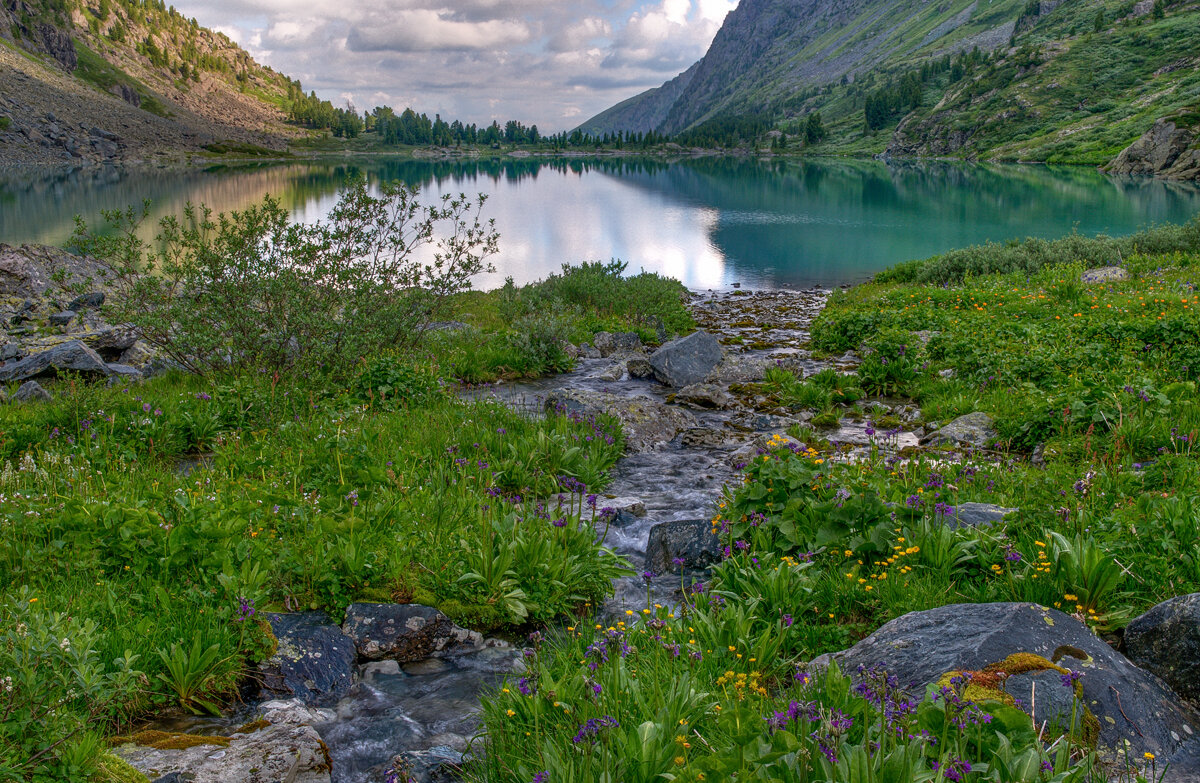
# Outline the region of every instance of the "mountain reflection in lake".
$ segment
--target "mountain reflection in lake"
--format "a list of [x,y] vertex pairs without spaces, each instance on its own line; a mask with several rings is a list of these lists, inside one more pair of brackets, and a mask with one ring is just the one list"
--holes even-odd
[[300,221],[320,220],[336,202],[339,187],[349,175],[364,174],[370,182],[397,181],[419,186],[426,195],[487,193],[486,215],[494,218],[502,239],[495,272],[476,281],[483,289],[498,286],[510,275],[518,284],[542,278],[568,263],[619,258],[635,272],[642,268],[679,278],[693,289],[726,288],[736,282],[752,288],[827,286],[859,281],[894,263],[977,242],[1034,236],[1053,237],[1071,232],[1127,234],[1152,223],[1186,221],[1200,211],[1200,187],[1176,183],[1112,178],[1088,168],[921,162],[817,160],[758,160],[722,157],[665,162],[648,158],[514,159],[443,161],[396,159],[199,168],[108,167],[73,170],[32,168],[0,169],[0,242],[66,244],[78,214],[94,225],[103,211],[152,202],[151,226],[164,214],[180,214],[188,201],[224,212],[243,208],[270,193]]

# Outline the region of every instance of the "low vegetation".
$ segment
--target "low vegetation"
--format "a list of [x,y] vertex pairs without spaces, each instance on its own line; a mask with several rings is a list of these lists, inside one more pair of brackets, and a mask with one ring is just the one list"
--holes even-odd
[[[1119,244],[1128,280],[1081,284],[1084,264],[1067,252],[1079,239],[1024,250],[1039,262],[1014,263],[1015,248],[992,246],[959,251],[971,263],[947,265],[944,258],[902,268],[832,298],[811,332],[814,350],[834,354],[859,350],[864,360],[854,375],[826,371],[806,379],[773,369],[762,387],[784,405],[863,423],[872,446],[854,457],[805,425],[776,440],[749,463],[714,512],[712,526],[724,542],[726,559],[703,584],[684,577],[680,606],[649,605],[616,624],[580,621],[541,641],[530,674],[507,683],[487,700],[487,753],[477,778],[486,781],[703,779],[1042,781],[1090,780],[1098,775],[1154,780],[1162,773],[1151,756],[1101,768],[1086,727],[1039,740],[1011,706],[961,692],[965,683],[940,683],[924,693],[907,693],[882,671],[806,670],[805,661],[846,647],[898,615],[963,602],[1027,601],[1062,609],[1103,635],[1117,634],[1130,618],[1166,598],[1191,591],[1200,578],[1199,469],[1192,450],[1200,428],[1196,389],[1200,322],[1192,280],[1200,252],[1137,252],[1195,231],[1195,225],[1095,245],[1110,253]],[[900,421],[877,419],[859,401],[866,393],[911,399],[929,429],[965,413],[985,412],[996,430],[980,449],[896,452]],[[967,501],[1016,510],[991,526],[948,525]]]
[[[272,351],[277,331],[240,328],[268,300],[281,318],[296,295],[311,311],[323,301],[322,278],[284,280],[279,273],[314,244],[276,244],[301,232],[269,202],[235,215],[205,216],[206,228],[167,220],[154,254],[131,233],[138,212],[122,212],[128,234],[80,235],[113,273],[110,313],[132,320],[168,356],[192,357],[194,373],[171,372],[144,384],[107,386],[64,376],[52,384],[53,402],[0,408],[0,778],[18,780],[107,779],[115,762],[103,753],[105,735],[126,733],[138,717],[166,710],[211,712],[233,699],[250,666],[276,649],[263,612],[321,608],[337,619],[352,600],[418,602],[438,607],[461,624],[484,631],[544,624],[602,599],[627,567],[592,531],[611,513],[597,496],[624,445],[613,420],[554,415],[537,419],[496,404],[459,399],[457,381],[532,374],[570,367],[560,337],[590,338],[597,328],[638,329],[651,338],[689,325],[678,283],[647,274],[623,279],[620,263],[567,268],[544,284],[472,294],[463,263],[391,284],[408,289],[417,279],[438,286],[439,298],[405,299],[414,312],[397,314],[409,339],[385,350],[373,337],[344,341],[342,354]],[[380,293],[381,278],[361,279],[368,267],[340,268],[337,284]],[[237,271],[239,306],[228,300],[216,284]],[[378,234],[403,258],[402,236],[385,223]],[[437,333],[426,328],[435,316],[463,320],[459,328]],[[461,223],[434,226],[434,240],[452,242]],[[353,186],[343,202],[374,216]],[[159,264],[154,281],[139,276],[151,259]],[[276,264],[247,267],[250,256]],[[353,317],[323,309],[321,317]]]

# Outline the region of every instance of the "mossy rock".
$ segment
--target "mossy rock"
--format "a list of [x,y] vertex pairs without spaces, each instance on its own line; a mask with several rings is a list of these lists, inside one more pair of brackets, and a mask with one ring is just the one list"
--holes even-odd
[[120,757],[106,751],[101,754],[97,767],[97,773],[94,779],[99,783],[148,783],[149,778]]
[[128,736],[115,737],[110,740],[110,745],[117,746],[131,743],[160,750],[180,750],[205,745],[211,745],[219,747],[228,747],[231,738],[220,736],[164,732],[159,730],[144,730]]

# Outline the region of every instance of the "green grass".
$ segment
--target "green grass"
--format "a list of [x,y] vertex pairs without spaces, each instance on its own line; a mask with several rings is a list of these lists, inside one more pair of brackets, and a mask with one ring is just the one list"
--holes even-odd
[[79,40],[75,39],[74,44],[78,58],[78,64],[74,74],[79,78],[106,92],[118,84],[125,84],[135,89],[139,93],[141,109],[165,118],[172,117],[171,113],[164,103],[149,90],[145,85],[114,66]]
[[[915,402],[930,425],[978,410],[993,416],[997,433],[986,449],[953,457],[936,450],[895,458],[878,448],[850,460],[831,444],[810,440],[809,450],[792,450],[781,437],[726,490],[713,515],[713,526],[731,553],[700,589],[686,589],[682,614],[654,605],[610,627],[579,622],[539,650],[531,676],[505,685],[485,701],[488,751],[475,779],[522,783],[543,770],[554,780],[728,779],[729,775],[796,780],[922,779],[934,760],[944,767],[953,757],[997,760],[982,744],[898,749],[892,778],[865,770],[890,750],[856,760],[867,734],[826,735],[831,710],[862,716],[867,725],[884,722],[851,694],[877,687],[872,672],[852,674],[855,690],[836,672],[801,683],[793,675],[815,656],[842,649],[894,617],[954,603],[1020,601],[1058,608],[1105,634],[1166,598],[1192,591],[1200,578],[1200,465],[1193,448],[1200,430],[1196,383],[1200,370],[1200,315],[1193,281],[1200,252],[1125,253],[1129,281],[1087,285],[1078,281],[1085,268],[1057,245],[1042,263],[1018,271],[916,280],[906,271],[835,295],[811,331],[816,353],[856,349],[866,357],[854,375],[799,380],[785,371],[772,372],[763,385],[780,404],[853,414],[847,403],[832,405],[833,389],[883,393]],[[1017,773],[1010,761],[963,777],[967,781],[1036,779],[1042,761],[1065,780],[1086,780],[1093,761],[1081,735],[1050,749],[1028,739],[1029,724],[978,693],[975,697],[1017,749],[1030,753],[1030,772]],[[1020,509],[991,527],[949,528],[943,518],[968,501]],[[973,249],[993,269],[1011,268],[1005,247]],[[892,439],[891,422],[869,421],[877,447]],[[827,721],[777,718],[794,705]],[[821,736],[843,765],[829,766],[813,740]],[[1150,779],[1149,761],[1123,771],[1132,780]],[[926,348],[911,332],[922,329],[934,332]],[[918,714],[944,702],[926,700],[915,708]],[[766,719],[783,720],[782,730],[764,728]],[[937,259],[907,270],[939,269]]]

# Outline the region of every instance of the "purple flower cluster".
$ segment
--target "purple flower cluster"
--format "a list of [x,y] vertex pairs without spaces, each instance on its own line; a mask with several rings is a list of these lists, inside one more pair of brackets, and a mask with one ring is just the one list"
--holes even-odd
[[595,742],[603,730],[607,728],[614,728],[619,726],[619,722],[614,718],[610,716],[604,716],[600,718],[589,719],[580,726],[572,741],[577,744],[585,742]]

